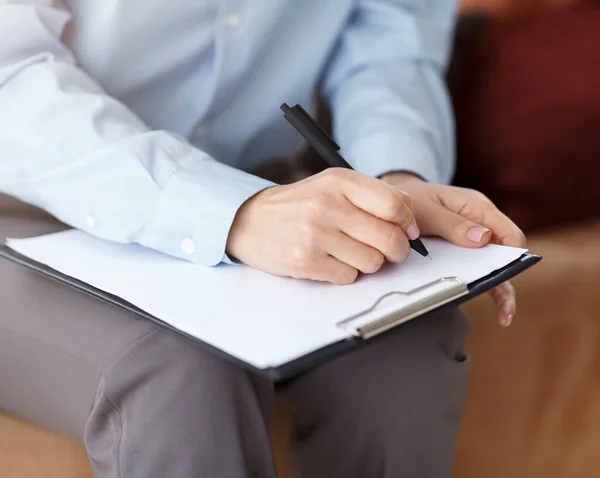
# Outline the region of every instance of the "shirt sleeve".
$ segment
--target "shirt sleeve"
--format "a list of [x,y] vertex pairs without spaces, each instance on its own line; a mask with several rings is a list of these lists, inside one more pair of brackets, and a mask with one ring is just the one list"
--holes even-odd
[[208,266],[230,261],[225,254],[227,236],[238,209],[249,197],[274,184],[218,162],[180,137],[165,131],[151,130],[123,104],[106,94],[96,82],[77,67],[74,57],[59,39],[71,15],[51,0],[27,1],[0,0],[0,144],[0,191],[42,208],[69,225],[105,239],[121,243],[137,243],[164,253]]
[[449,182],[454,174],[454,124],[449,98],[444,81],[444,74],[447,66],[456,14],[456,0],[357,0],[355,9],[349,18],[332,56],[330,66],[324,78],[324,93],[330,104],[333,118],[333,131],[345,157],[355,169],[376,177],[392,171],[410,171],[432,182]]

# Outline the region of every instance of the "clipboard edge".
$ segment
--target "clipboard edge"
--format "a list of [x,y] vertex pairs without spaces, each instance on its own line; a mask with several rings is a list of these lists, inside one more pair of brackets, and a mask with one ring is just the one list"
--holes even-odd
[[31,259],[12,249],[3,243],[0,247],[0,257],[26,268],[64,286],[68,287],[111,306],[123,309],[137,316],[150,321],[193,342],[208,352],[220,358],[243,368],[251,372],[262,374],[273,380],[279,374],[273,374],[273,378],[269,372],[269,368],[264,369],[258,368],[207,343],[191,335],[148,313],[125,300],[58,271],[46,265]]

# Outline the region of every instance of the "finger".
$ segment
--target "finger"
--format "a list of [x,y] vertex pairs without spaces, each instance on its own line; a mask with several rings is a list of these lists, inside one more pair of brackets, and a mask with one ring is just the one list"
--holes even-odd
[[471,248],[475,248],[483,246],[489,242],[492,236],[491,230],[471,220],[453,212],[438,204],[432,203],[426,210],[422,212],[420,221],[422,229],[426,234],[437,235],[459,246]]
[[329,174],[337,174],[335,180],[339,182],[346,197],[352,204],[366,212],[383,220],[400,226],[411,239],[417,239],[420,234],[414,215],[410,207],[410,198],[407,194],[380,180],[352,171],[337,171]]
[[505,327],[510,325],[516,312],[516,300],[514,288],[510,282],[504,282],[490,291],[489,293],[495,303],[498,313],[499,324]]
[[484,199],[485,200],[474,201],[472,205],[468,208],[463,209],[462,215],[483,226],[491,230],[493,235],[490,242],[513,247],[525,247],[526,240],[524,235],[518,226],[497,208],[491,201]]
[[484,196],[472,190],[460,188],[452,188],[452,194],[444,198],[444,206],[451,210],[492,231],[492,235],[491,242],[508,246],[519,247],[525,247],[525,236],[515,223],[504,214],[488,199]]
[[338,285],[345,285],[353,283],[357,279],[358,273],[357,269],[329,255],[323,255],[313,266],[308,274],[303,278],[327,282]]
[[389,261],[395,263],[403,262],[407,258],[410,253],[410,245],[407,237],[400,227],[390,222],[385,221],[369,214],[349,203],[347,209],[338,209],[335,221],[339,225],[341,232],[353,239],[378,251]]
[[525,236],[518,226],[492,204],[483,208],[480,223],[493,231],[493,236],[491,242],[507,246],[524,248],[526,245],[526,240]]
[[384,263],[385,259],[384,255],[378,250],[352,238],[340,231],[336,234],[329,235],[327,240],[323,246],[326,252],[340,261],[363,273],[368,274],[374,273],[378,271]]

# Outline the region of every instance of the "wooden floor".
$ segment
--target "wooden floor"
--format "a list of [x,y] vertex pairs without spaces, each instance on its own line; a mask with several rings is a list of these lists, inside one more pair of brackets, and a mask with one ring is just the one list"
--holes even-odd
[[16,420],[0,412],[0,477],[5,478],[92,478],[92,474],[85,451],[81,443],[55,434]]

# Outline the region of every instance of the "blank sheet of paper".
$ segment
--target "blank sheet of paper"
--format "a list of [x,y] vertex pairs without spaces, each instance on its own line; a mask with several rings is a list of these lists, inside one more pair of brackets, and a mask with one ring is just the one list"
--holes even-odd
[[[422,257],[413,251],[404,264],[386,265],[379,273],[361,277],[352,285],[342,286],[277,277],[248,267],[225,265],[206,267],[173,258],[137,245],[123,245],[105,241],[74,230],[27,239],[7,239],[7,245],[17,252],[64,274],[121,298],[178,329],[258,368],[276,367],[349,336],[348,330],[337,326],[338,322],[370,308],[385,294],[395,291],[408,292],[442,277],[457,277],[467,284],[480,279],[518,259],[527,250],[490,245],[480,249],[461,248],[439,239],[424,239],[432,260]],[[420,298],[397,296],[393,305],[398,310]]]

